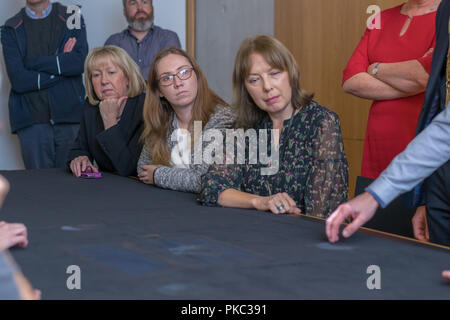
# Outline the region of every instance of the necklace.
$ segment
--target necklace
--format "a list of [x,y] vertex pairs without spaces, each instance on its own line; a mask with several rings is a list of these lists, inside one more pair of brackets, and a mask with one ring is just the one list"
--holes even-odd
[[420,14],[417,14],[413,15],[409,13],[410,9],[410,2],[408,2],[403,6],[401,10],[403,14],[407,15],[409,20],[410,20],[415,16],[419,15],[423,15],[436,11],[440,4],[441,0],[434,0],[428,7],[428,8],[420,10]]

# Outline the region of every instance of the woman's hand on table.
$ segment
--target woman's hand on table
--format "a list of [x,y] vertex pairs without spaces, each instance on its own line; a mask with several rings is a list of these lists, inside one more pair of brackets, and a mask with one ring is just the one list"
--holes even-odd
[[300,210],[297,206],[295,201],[286,193],[279,193],[274,195],[265,197],[258,197],[253,200],[253,204],[255,208],[260,211],[270,211],[275,214],[301,214]]
[[3,221],[0,221],[0,251],[8,249],[17,245],[18,246],[23,248],[28,245],[27,229],[25,225],[20,223],[7,223]]
[[160,165],[143,165],[142,167],[141,165],[142,172],[138,174],[138,177],[140,181],[146,184],[154,184],[154,171],[158,168],[162,166]]
[[71,161],[70,166],[70,168],[72,172],[76,177],[80,177],[82,172],[89,170],[91,171],[89,172],[99,172],[97,168],[92,164],[87,156],[79,156]]

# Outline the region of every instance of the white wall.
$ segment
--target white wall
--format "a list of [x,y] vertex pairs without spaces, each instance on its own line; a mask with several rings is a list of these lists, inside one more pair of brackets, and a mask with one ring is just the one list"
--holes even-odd
[[241,43],[245,38],[259,34],[274,35],[274,0],[196,0],[196,58],[202,69],[205,73],[209,84],[212,89],[227,102],[231,104],[232,94],[232,75],[235,57]]
[[[109,35],[123,30],[127,26],[126,21],[122,14],[122,0],[60,0],[64,5],[74,4],[82,6],[82,13],[86,22],[89,48],[91,49],[95,47],[102,46]],[[2,129],[0,133],[0,170],[6,170],[23,169],[23,165],[18,140],[16,135],[11,135],[10,131],[8,107],[8,98],[10,87],[4,64],[3,54],[0,54],[0,121],[2,124]],[[185,0],[153,0],[155,11],[155,24],[167,29],[175,31],[178,35],[184,49],[186,36],[185,32],[186,16]],[[4,22],[18,12],[25,4],[25,0],[0,0],[0,24],[4,24]]]
[[[4,63],[3,54],[0,54],[0,62],[1,66],[0,75],[0,122],[2,127],[0,133],[0,169],[14,169],[23,168],[23,163],[21,158],[19,145],[17,137],[10,134],[9,116],[8,109],[8,99],[10,87],[9,81],[6,72]],[[0,23],[2,24],[10,17],[20,9],[24,4],[20,1],[1,1],[0,6]]]

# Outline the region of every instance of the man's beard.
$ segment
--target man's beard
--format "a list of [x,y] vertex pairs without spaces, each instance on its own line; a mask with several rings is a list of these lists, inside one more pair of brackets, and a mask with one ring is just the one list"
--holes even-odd
[[[142,18],[136,19],[132,17],[126,16],[126,19],[131,29],[141,32],[149,30],[152,27],[154,18],[153,12],[147,17],[149,18]],[[136,15],[138,14],[137,12]]]

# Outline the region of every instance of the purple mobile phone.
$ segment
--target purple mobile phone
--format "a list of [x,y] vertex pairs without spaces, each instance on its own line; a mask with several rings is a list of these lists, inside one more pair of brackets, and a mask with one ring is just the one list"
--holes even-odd
[[102,176],[101,172],[81,172],[81,176],[82,178],[93,179],[101,178]]

